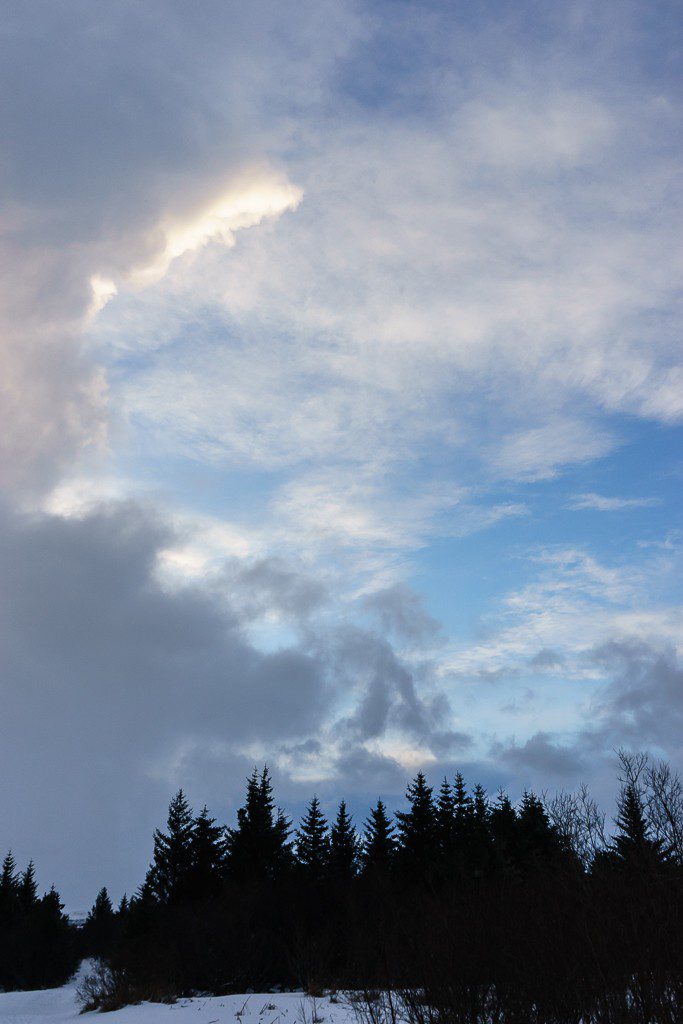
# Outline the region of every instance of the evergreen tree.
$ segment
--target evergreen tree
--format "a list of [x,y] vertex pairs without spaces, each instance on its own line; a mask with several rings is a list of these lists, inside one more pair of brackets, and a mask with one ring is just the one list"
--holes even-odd
[[13,854],[10,850],[4,859],[0,876],[0,922],[10,919],[16,911],[18,902],[19,886],[19,879]]
[[384,803],[379,799],[375,808],[371,810],[364,829],[362,859],[365,872],[387,873],[392,865],[396,849],[396,841],[394,837],[394,827],[387,814]]
[[268,767],[264,766],[260,776],[255,768],[247,783],[246,801],[243,807],[239,809],[237,827],[228,829],[226,843],[228,870],[231,877],[239,879],[251,878],[272,879],[279,877],[292,864],[292,854],[290,841],[291,823],[280,810],[276,810]]
[[199,816],[195,818],[192,839],[192,873],[191,890],[193,898],[202,899],[214,896],[219,892],[225,876],[226,864],[226,841],[224,829],[216,824],[216,820],[208,814],[208,809],[205,805]]
[[474,807],[472,798],[468,795],[462,774],[458,772],[455,777],[454,792],[454,809],[456,837],[463,844],[467,843],[472,833],[474,814]]
[[153,862],[147,870],[144,880],[138,887],[136,891],[131,898],[130,903],[130,907],[137,906],[135,907],[146,906],[159,902],[159,887],[157,883],[157,871]]
[[342,882],[351,880],[356,874],[358,861],[358,839],[350,817],[346,809],[346,803],[342,800],[339,806],[338,814],[330,832],[329,855],[329,866],[332,877]]
[[114,915],[112,904],[106,887],[103,887],[98,893],[94,903],[87,916],[86,921],[86,925],[89,923],[98,923],[104,921],[110,921]]
[[518,848],[517,817],[515,810],[507,794],[500,790],[498,794],[497,802],[491,809],[489,818],[495,863],[502,870],[507,873],[512,872],[517,863]]
[[24,912],[28,912],[36,906],[38,901],[37,894],[37,885],[35,877],[35,867],[32,859],[30,860],[28,866],[22,874],[19,882],[18,891],[18,898],[20,907]]
[[321,810],[318,798],[314,795],[299,828],[296,833],[296,848],[297,860],[309,876],[321,877],[329,862],[330,846],[327,822]]
[[193,849],[193,843],[195,824],[192,811],[181,788],[171,802],[169,808],[166,834],[157,828],[154,835],[154,846],[153,863],[145,883],[159,902],[166,904],[173,904],[184,901],[188,896],[191,888]]
[[117,909],[117,915],[122,921],[127,916],[129,909],[129,901],[126,893],[122,896]]
[[0,895],[9,897],[17,893],[19,885],[19,880],[14,857],[10,849],[3,861],[0,876]]
[[455,801],[453,791],[446,777],[444,777],[436,802],[435,819],[437,838],[440,853],[446,860],[451,861],[454,852],[456,833],[455,808]]
[[98,893],[92,908],[89,912],[83,927],[83,940],[89,956],[104,957],[110,954],[117,926],[117,921],[107,889],[103,887]]
[[435,808],[432,796],[433,790],[427,784],[425,776],[422,772],[418,772],[414,780],[408,787],[406,795],[410,805],[408,812],[396,812],[397,825],[399,836],[399,861],[406,874],[413,879],[426,878],[434,861],[438,843]]
[[652,838],[646,820],[641,797],[635,784],[629,783],[623,789],[620,795],[618,806],[618,813],[615,823],[618,830],[612,846],[612,852],[620,863],[641,868],[657,868],[668,861],[668,852],[664,848],[662,840]]
[[476,784],[474,790],[474,794],[472,804],[472,810],[473,820],[476,826],[488,829],[489,813],[490,811],[486,792],[480,784]]
[[64,907],[54,886],[35,904],[33,935],[33,970],[35,974],[31,987],[35,986],[36,980],[40,977],[39,986],[51,987],[62,984],[73,971],[77,963],[73,930],[67,918],[63,913]]
[[562,846],[557,832],[553,829],[542,801],[532,793],[525,791],[518,816],[518,831],[521,855],[527,864],[556,859],[562,851]]
[[471,872],[476,878],[484,875],[489,866],[491,854],[490,808],[486,793],[482,786],[477,784],[474,788],[471,806],[471,831],[468,846],[468,861]]

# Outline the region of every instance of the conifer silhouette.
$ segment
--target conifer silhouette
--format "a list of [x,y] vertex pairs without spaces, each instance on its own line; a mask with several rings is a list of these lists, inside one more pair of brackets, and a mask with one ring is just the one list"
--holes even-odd
[[193,843],[195,824],[191,808],[181,788],[170,803],[167,821],[167,831],[156,830],[154,834],[154,845],[153,862],[146,883],[156,900],[165,904],[173,904],[181,902],[188,897],[191,889],[193,850]]
[[340,881],[348,881],[356,875],[358,863],[358,839],[350,817],[346,809],[346,803],[342,800],[339,806],[338,814],[330,831],[329,850],[329,866],[332,877]]
[[250,878],[275,879],[290,867],[292,862],[292,852],[289,840],[291,824],[284,814],[275,807],[269,770],[265,765],[260,774],[255,769],[247,781],[246,803],[238,810],[236,827],[227,830],[226,851],[229,875],[234,878]]
[[379,799],[365,823],[362,846],[362,859],[365,871],[386,873],[393,863],[396,847],[395,831],[390,819],[387,814],[383,801]]
[[195,818],[191,841],[191,891],[193,899],[204,899],[218,894],[226,874],[226,843],[225,830],[216,824],[216,819],[209,815],[207,807],[205,805],[200,814]]
[[306,873],[313,877],[321,877],[329,863],[330,847],[328,828],[327,822],[320,808],[320,802],[315,794],[296,833],[296,852],[298,863],[305,869]]
[[17,895],[21,907],[24,912],[31,911],[37,904],[37,885],[35,877],[35,868],[33,860],[30,860],[28,866],[22,874],[19,882]]
[[441,855],[450,862],[454,853],[456,834],[456,825],[455,812],[456,808],[453,790],[447,778],[444,777],[437,797],[435,813],[435,822],[438,845]]
[[435,862],[435,853],[438,847],[438,839],[436,813],[432,796],[433,791],[422,772],[418,772],[414,779],[408,786],[406,795],[410,805],[408,811],[396,813],[397,828],[400,847],[399,852],[400,864],[407,875],[416,878],[426,878]]
[[640,793],[635,783],[628,783],[622,790],[618,803],[618,813],[615,822],[618,830],[612,845],[613,854],[621,864],[640,868],[655,869],[665,864],[669,858],[668,852],[664,847],[663,841],[652,837],[647,823]]

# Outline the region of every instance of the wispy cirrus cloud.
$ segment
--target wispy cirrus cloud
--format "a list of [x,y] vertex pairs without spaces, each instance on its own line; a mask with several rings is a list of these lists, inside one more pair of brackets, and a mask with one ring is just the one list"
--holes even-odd
[[655,507],[661,503],[661,499],[654,497],[633,498],[611,497],[591,492],[573,495],[567,504],[568,508],[579,510],[591,510],[607,512],[633,508],[642,508]]

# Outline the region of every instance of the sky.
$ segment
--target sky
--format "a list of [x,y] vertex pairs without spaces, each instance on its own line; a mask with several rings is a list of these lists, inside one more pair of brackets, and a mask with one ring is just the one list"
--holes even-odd
[[421,768],[435,784],[460,768],[470,784],[550,792],[588,782],[602,801],[614,798],[615,749],[645,750],[683,769],[682,597],[681,126],[682,10],[679,2],[302,0],[298,3],[165,0],[5,0],[0,23],[0,260],[0,848],[36,860],[40,882],[57,884],[68,906],[89,906],[101,884],[118,897],[142,881],[155,828],[178,786],[223,821],[232,821],[253,765],[270,764],[278,798],[295,817],[315,791],[329,812],[345,796],[359,823],[378,795],[398,808],[408,778]]

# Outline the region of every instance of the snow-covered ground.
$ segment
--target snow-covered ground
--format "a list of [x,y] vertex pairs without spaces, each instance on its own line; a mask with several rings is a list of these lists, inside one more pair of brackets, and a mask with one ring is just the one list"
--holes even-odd
[[77,981],[60,988],[40,991],[0,993],[0,1024],[61,1024],[92,1021],[97,1024],[316,1024],[355,1024],[355,1016],[351,1008],[342,1002],[330,1002],[329,998],[312,999],[300,993],[275,993],[201,997],[181,1000],[172,1005],[145,1003],[102,1015],[92,1013],[81,1015],[76,996]]

